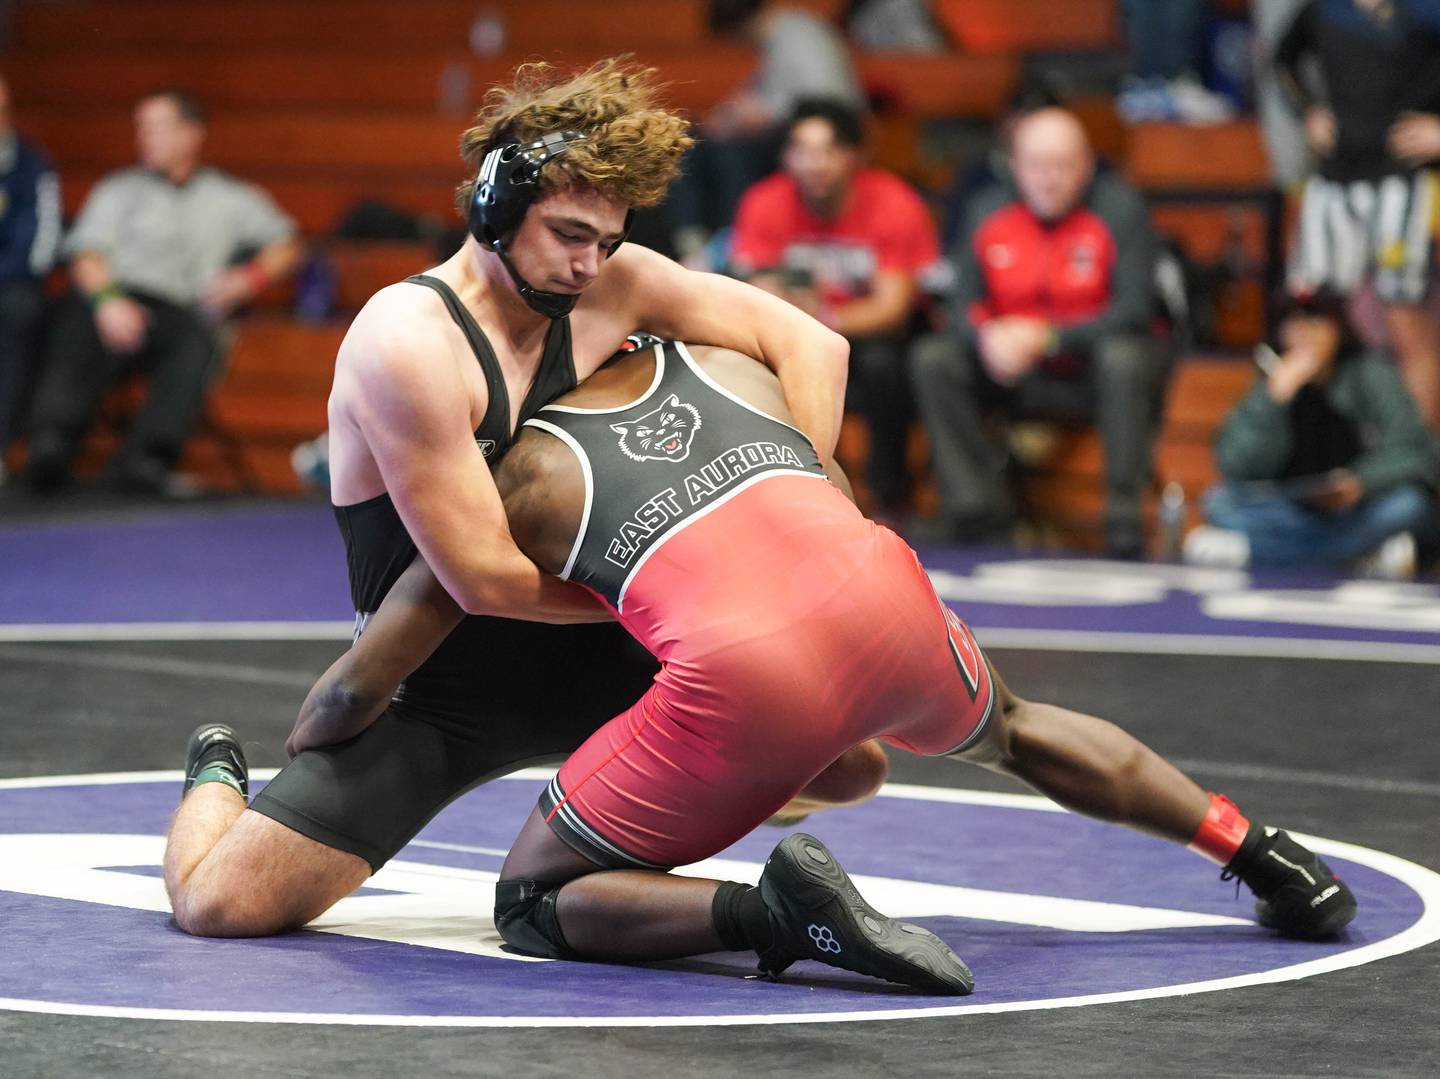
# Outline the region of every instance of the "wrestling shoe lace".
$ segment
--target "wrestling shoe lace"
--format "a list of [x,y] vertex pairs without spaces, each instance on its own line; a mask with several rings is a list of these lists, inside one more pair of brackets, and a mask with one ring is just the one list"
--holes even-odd
[[232,728],[222,724],[208,723],[197,727],[187,742],[184,793],[188,793],[196,784],[203,773],[212,772],[212,777],[225,782],[248,800],[248,765],[238,737]]
[[1221,880],[1232,880],[1243,881],[1255,895],[1258,923],[1295,939],[1318,940],[1334,937],[1354,918],[1358,907],[1352,891],[1336,877],[1327,864],[1284,831],[1277,828],[1252,824],[1234,858],[1222,869]]

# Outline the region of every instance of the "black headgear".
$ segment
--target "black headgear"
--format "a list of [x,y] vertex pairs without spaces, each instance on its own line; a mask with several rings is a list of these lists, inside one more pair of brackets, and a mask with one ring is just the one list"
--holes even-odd
[[[514,282],[521,297],[532,309],[551,318],[563,317],[572,311],[579,295],[537,290],[522,278],[511,261],[506,248],[538,194],[540,172],[549,161],[563,154],[573,142],[585,140],[588,136],[578,131],[551,132],[537,140],[524,144],[513,142],[494,148],[484,158],[474,185],[468,218],[469,231],[481,245],[497,253]],[[624,240],[623,234],[605,251],[608,258]],[[631,214],[626,213],[625,232],[629,230]]]

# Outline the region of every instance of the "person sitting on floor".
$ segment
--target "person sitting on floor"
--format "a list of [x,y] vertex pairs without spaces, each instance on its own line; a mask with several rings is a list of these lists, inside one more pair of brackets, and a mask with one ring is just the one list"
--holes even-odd
[[1208,522],[1185,537],[1184,559],[1197,564],[1240,566],[1342,565],[1361,561],[1360,569],[1375,575],[1406,579],[1416,573],[1417,541],[1433,529],[1436,515],[1437,449],[1392,362],[1364,351],[1345,317],[1345,299],[1333,291],[1322,291],[1285,300],[1278,336],[1279,354],[1263,345],[1258,353],[1262,374],[1224,420],[1215,451],[1224,482],[1206,495],[1203,509]]

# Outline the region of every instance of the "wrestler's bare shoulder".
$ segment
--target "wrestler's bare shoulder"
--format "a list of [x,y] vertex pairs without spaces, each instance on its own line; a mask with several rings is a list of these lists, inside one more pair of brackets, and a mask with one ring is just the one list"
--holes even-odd
[[699,365],[708,372],[730,370],[747,371],[758,366],[762,372],[769,374],[769,370],[753,358],[738,351],[720,346],[696,344],[687,344],[686,348]]
[[783,422],[793,423],[780,383],[776,375],[762,363],[742,352],[717,346],[701,345],[689,345],[688,350],[699,366],[719,384]]
[[365,380],[411,379],[424,374],[427,381],[436,374],[435,356],[453,352],[451,323],[438,296],[428,289],[398,283],[383,288],[370,298],[353,320],[340,347],[336,364],[337,387],[347,376]]

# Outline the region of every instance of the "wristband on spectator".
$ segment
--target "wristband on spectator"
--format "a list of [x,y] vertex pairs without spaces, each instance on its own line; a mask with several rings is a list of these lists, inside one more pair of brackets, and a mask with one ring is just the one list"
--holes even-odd
[[112,282],[88,294],[87,302],[92,310],[98,309],[106,300],[124,297],[125,293],[118,284]]
[[258,258],[247,263],[243,268],[247,284],[253,295],[257,295],[267,287],[271,280],[270,274]]

